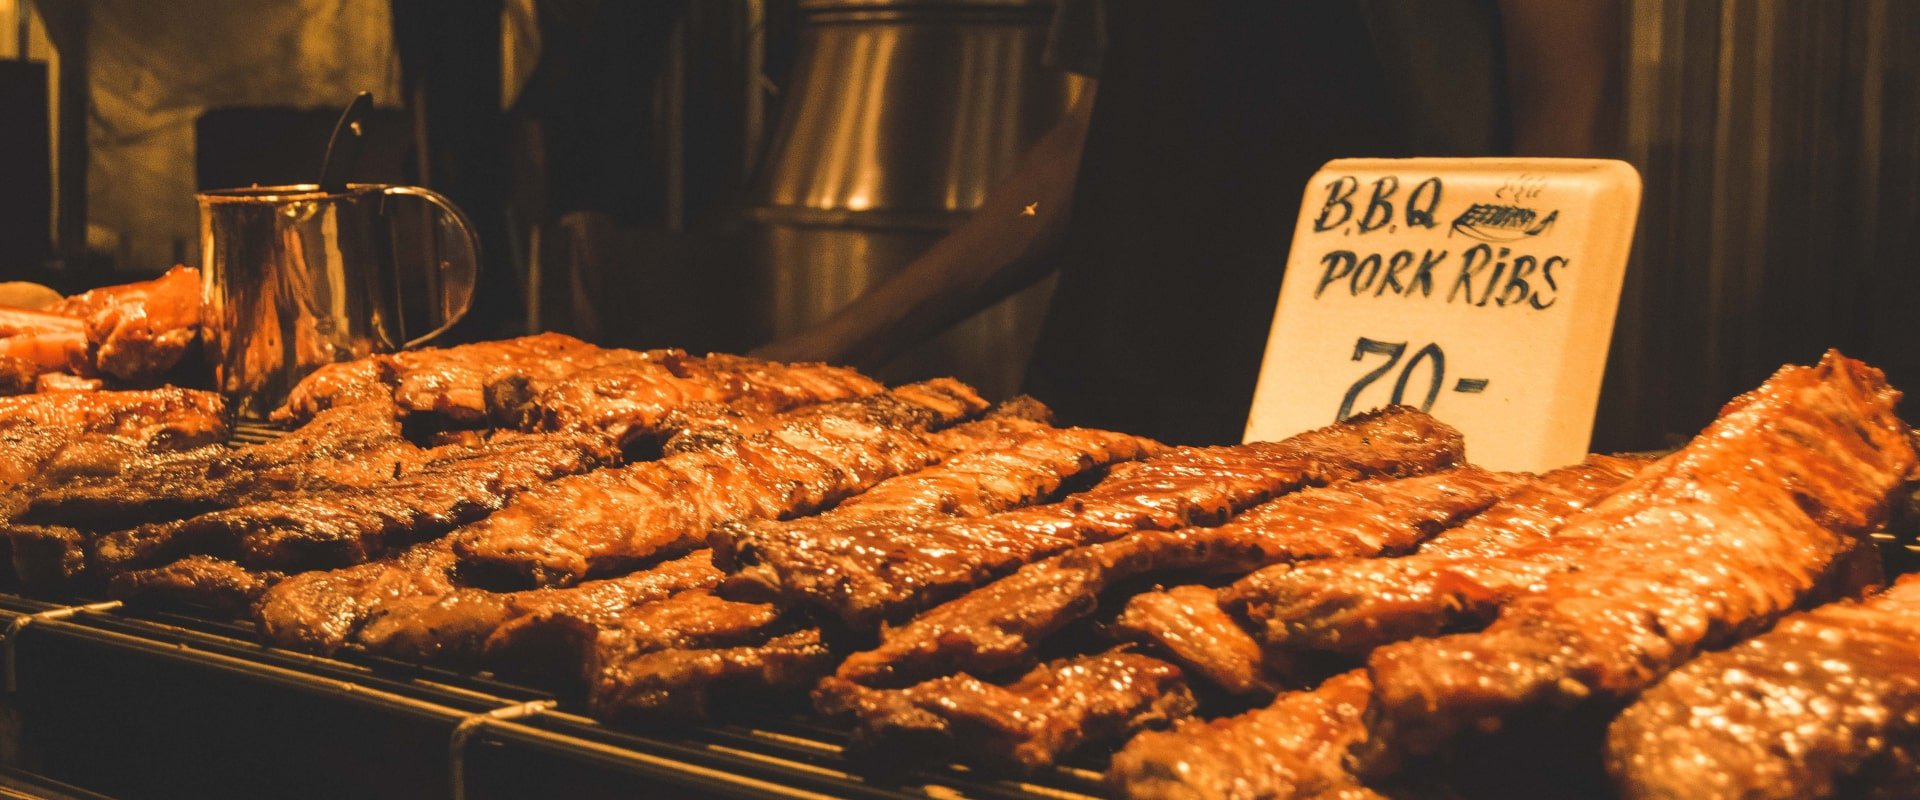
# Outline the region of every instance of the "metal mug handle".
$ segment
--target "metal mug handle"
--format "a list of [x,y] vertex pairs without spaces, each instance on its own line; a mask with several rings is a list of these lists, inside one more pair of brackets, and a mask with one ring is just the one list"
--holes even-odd
[[453,310],[441,313],[442,323],[432,331],[404,342],[402,349],[409,349],[422,345],[443,334],[461,320],[470,309],[476,285],[481,244],[473,225],[464,213],[445,196],[421,187],[395,185],[382,187],[383,195],[416,198],[434,208],[440,218],[436,223],[450,224],[457,234],[454,238],[460,242],[454,253],[458,258],[438,258],[427,268],[439,271],[439,292],[445,308]]

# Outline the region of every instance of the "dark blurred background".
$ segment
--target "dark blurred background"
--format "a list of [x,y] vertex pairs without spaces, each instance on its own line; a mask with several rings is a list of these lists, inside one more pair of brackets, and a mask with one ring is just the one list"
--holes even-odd
[[[458,337],[479,338],[557,329],[610,345],[743,350],[815,322],[958,224],[1084,89],[1081,80],[1042,63],[1051,4],[1045,0],[276,0],[0,0],[0,279],[32,279],[68,291],[152,274],[175,262],[198,263],[196,188],[313,181],[333,117],[355,90],[372,90],[380,103],[359,180],[423,184],[452,196],[482,227],[485,265],[480,300]],[[1894,0],[1793,3],[1758,0],[1619,0],[1626,21],[1617,151],[1643,172],[1645,199],[1612,352],[1595,447],[1654,448],[1703,424],[1724,401],[1786,361],[1807,362],[1832,345],[1888,369],[1896,385],[1920,386],[1920,325],[1908,307],[1920,298],[1920,64],[1920,4]],[[886,378],[952,373],[1000,396],[1017,390],[1050,287],[1042,283],[885,367]]]

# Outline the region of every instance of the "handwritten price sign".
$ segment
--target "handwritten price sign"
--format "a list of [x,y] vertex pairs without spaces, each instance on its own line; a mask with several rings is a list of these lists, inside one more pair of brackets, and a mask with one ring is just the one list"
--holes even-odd
[[1308,186],[1247,427],[1248,441],[1281,438],[1391,403],[1420,407],[1465,432],[1473,462],[1494,468],[1539,470],[1578,461],[1587,449],[1640,195],[1640,176],[1624,161],[1576,159],[1347,159],[1327,163]]

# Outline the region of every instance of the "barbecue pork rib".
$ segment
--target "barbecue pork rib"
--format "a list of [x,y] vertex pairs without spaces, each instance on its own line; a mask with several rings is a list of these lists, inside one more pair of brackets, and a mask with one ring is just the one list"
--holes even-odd
[[723,403],[761,414],[775,413],[814,403],[871,396],[886,391],[882,385],[850,369],[811,363],[790,364],[719,354],[697,359],[675,351],[662,358],[613,362],[575,373],[530,396],[510,414],[544,430],[600,430],[627,440],[660,432],[662,418],[673,409],[695,403]]
[[1893,751],[1904,748],[1908,758],[1920,748],[1920,576],[1907,576],[1883,593],[1862,601],[1841,601],[1789,617],[1768,632],[1721,652],[1703,655],[1663,678],[1624,711],[1609,728],[1608,763],[1623,797],[1631,798],[1796,798],[1908,796],[1920,785],[1920,773],[1899,767],[1902,758]]
[[1050,765],[1083,745],[1120,739],[1142,728],[1160,726],[1191,714],[1197,704],[1177,666],[1145,656],[1120,650],[1065,659],[1040,665],[1005,687],[963,673],[899,689],[875,689],[827,678],[815,696],[822,713],[853,718],[855,726],[850,748],[882,763],[905,763],[958,756],[967,762],[1027,773]]
[[1171,530],[1188,526],[1217,524],[1246,509],[1300,487],[1382,475],[1411,475],[1452,465],[1461,458],[1462,442],[1458,432],[1419,412],[1397,406],[1278,442],[1203,448],[1180,448],[1115,469],[1094,487],[1054,503],[979,518],[922,525],[876,525],[837,534],[827,558],[813,553],[789,561],[772,552],[757,553],[753,580],[779,586],[768,591],[788,601],[817,608],[855,629],[871,629],[883,621],[898,621],[1034,561],[1074,547],[1112,539],[1137,530]]
[[[664,598],[653,590],[634,594],[627,586],[655,586],[663,579],[654,573],[699,574],[698,584],[665,577],[674,592],[717,586],[722,573],[712,567],[707,549],[652,569],[604,581],[589,581],[563,589],[548,588],[517,592],[489,592],[468,587],[444,596],[397,599],[381,606],[354,638],[355,646],[408,661],[472,661],[486,643],[490,652],[511,650],[518,641],[575,640],[596,629],[610,626],[635,606]],[[939,464],[886,480],[820,515],[782,524],[796,525],[910,515],[975,514],[1007,508],[1034,495],[1030,488],[996,494],[970,486],[975,491],[958,494],[956,477],[973,477],[984,463],[1010,468],[1018,464],[1008,457],[1063,438],[1098,452],[1108,439],[1132,439],[1113,433],[1086,442],[1073,438],[1084,432],[1055,430],[1026,417],[1045,413],[1028,402],[997,409],[986,418],[932,434],[943,451],[957,453]],[[549,656],[571,661],[570,677],[591,653],[590,648],[575,647]],[[798,419],[814,418],[818,406],[794,413]],[[1019,483],[1016,473],[999,476],[1009,485]]]
[[1485,625],[1508,599],[1527,590],[1541,575],[1575,566],[1579,557],[1576,551],[1509,557],[1518,549],[1547,540],[1563,523],[1646,467],[1645,461],[1594,455],[1581,464],[1556,469],[1462,525],[1443,532],[1424,543],[1413,555],[1394,559],[1336,559],[1315,563],[1269,567],[1241,580],[1222,592],[1222,603],[1230,612],[1249,622],[1260,640],[1276,653],[1326,653],[1357,659],[1381,644]]
[[958,455],[934,467],[882,482],[827,514],[796,520],[722,524],[709,535],[717,564],[734,574],[728,580],[729,591],[739,597],[780,598],[787,587],[802,585],[805,579],[830,573],[882,530],[942,520],[970,519],[1039,502],[1056,494],[1067,483],[1115,465],[1160,453],[1165,448],[1147,439],[1099,430],[1045,428],[1003,448],[981,449]]
[[197,269],[177,265],[153,280],[97,289],[67,297],[46,310],[83,321],[87,348],[92,365],[99,373],[136,384],[153,381],[174,368],[196,342],[203,317],[201,277]]
[[487,417],[486,387],[494,383],[542,387],[572,373],[616,359],[648,359],[648,353],[604,349],[563,334],[545,333],[530,336],[441,348],[430,348],[379,355],[321,366],[291,389],[287,403],[272,415],[276,421],[301,423],[326,408],[390,397],[402,412],[437,414],[465,422],[479,422]]
[[1286,668],[1271,664],[1257,641],[1235,619],[1220,607],[1216,589],[1200,585],[1184,585],[1161,591],[1140,593],[1131,598],[1109,627],[1110,634],[1121,640],[1151,645],[1192,675],[1199,676],[1235,695],[1272,695],[1279,691]]
[[838,656],[825,644],[819,629],[807,628],[776,635],[760,643],[708,648],[655,650],[622,662],[601,665],[588,692],[588,711],[593,717],[609,724],[631,727],[646,727],[704,720],[714,711],[716,697],[735,703],[752,702],[769,694],[807,687],[829,672]]
[[1410,757],[1437,752],[1466,730],[1493,730],[1520,716],[1550,716],[1624,702],[1703,650],[1723,646],[1762,629],[1801,603],[1878,577],[1859,567],[1858,553],[1875,553],[1863,534],[1885,516],[1890,494],[1915,467],[1911,430],[1893,414],[1898,397],[1879,371],[1830,351],[1817,367],[1785,367],[1757,389],[1730,402],[1716,421],[1680,451],[1661,460],[1539,544],[1515,553],[1517,559],[1542,550],[1579,551],[1579,570],[1546,575],[1538,590],[1512,600],[1486,631],[1399,643],[1375,649],[1367,664],[1375,687],[1368,743],[1357,752],[1365,775],[1392,774]]
[[150,390],[52,393],[0,397],[0,491],[17,486],[37,476],[45,464],[68,446],[88,435],[112,436],[151,450],[180,450],[225,440],[228,432],[224,402],[217,394],[174,388]]
[[1143,732],[1132,738],[1112,759],[1106,778],[1113,795],[1131,800],[1185,800],[1189,798],[1380,798],[1361,784],[1343,765],[1348,749],[1367,735],[1363,715],[1368,706],[1371,685],[1363,669],[1332,677],[1313,690],[1282,694],[1270,705],[1241,715],[1211,721],[1179,720],[1168,730]]
[[1241,574],[1268,564],[1306,559],[1405,552],[1440,529],[1487,507],[1522,483],[1523,477],[1468,466],[1401,480],[1365,481],[1307,489],[1267,502],[1218,527],[1132,533],[1024,565],[1010,575],[935,608],[901,626],[882,630],[879,648],[850,656],[836,673],[840,679],[868,685],[900,685],[958,671],[984,675],[1030,663],[1042,642],[1071,622],[1093,613],[1103,592],[1128,579],[1196,574]]
[[301,571],[359,564],[398,546],[436,536],[495,511],[521,493],[556,478],[585,472],[614,462],[617,455],[607,438],[594,434],[507,434],[500,435],[478,447],[450,446],[417,469],[379,485],[319,491],[253,503],[172,522],[145,525],[105,535],[95,542],[91,565],[106,575],[152,567],[191,554],[226,556],[250,568]]
[[831,505],[883,480],[924,467],[944,456],[924,432],[928,426],[949,425],[980,414],[987,404],[962,383],[942,379],[851,402],[848,413],[814,418],[755,434],[729,446],[586,474],[540,487],[482,523],[456,533],[453,540],[464,576],[483,586],[508,589],[571,584],[596,574],[612,574],[648,559],[683,552],[704,543],[708,528],[730,520],[803,515]]
[[253,571],[226,559],[196,554],[160,567],[123,573],[115,576],[108,585],[108,596],[134,606],[184,609],[223,618],[242,618],[247,616],[258,599],[272,585],[285,577],[283,573],[272,571]]
[[15,519],[22,523],[67,526],[95,530],[123,529],[145,523],[167,521],[287,494],[333,488],[374,486],[423,463],[426,451],[405,440],[388,402],[336,407],[319,414],[307,425],[264,443],[236,448],[205,448],[185,456],[163,455],[128,460],[93,474],[75,476],[36,493]]
[[[336,571],[295,576],[273,590],[262,601],[259,617],[263,632],[272,642],[327,654],[352,644],[359,628],[376,614],[383,616],[375,641],[355,645],[409,658],[458,661],[471,658],[499,627],[526,616],[521,635],[536,636],[548,622],[571,629],[600,622],[599,614],[568,617],[559,610],[593,606],[610,614],[627,609],[618,600],[601,606],[595,598],[617,597],[627,584],[654,580],[641,573],[541,592],[493,592],[471,587],[457,588],[453,576],[456,563],[451,539],[417,546],[395,558]],[[926,437],[941,454],[1015,447],[1049,429],[1027,417],[1046,413],[1029,402],[994,410],[986,418],[948,428]],[[701,497],[713,504],[705,509],[677,509],[686,527],[661,534],[697,547],[706,519],[734,512],[733,494],[760,496],[787,490],[789,477],[771,470],[722,472],[725,481]],[[837,518],[862,513],[896,513],[914,504],[902,487],[926,483],[922,505],[937,501],[939,467],[891,479],[827,512]],[[709,463],[700,453],[689,452],[665,461],[696,465]],[[674,563],[689,564],[708,558],[702,549]],[[810,420],[818,418],[817,407],[797,412]],[[717,583],[721,574],[702,571]]]

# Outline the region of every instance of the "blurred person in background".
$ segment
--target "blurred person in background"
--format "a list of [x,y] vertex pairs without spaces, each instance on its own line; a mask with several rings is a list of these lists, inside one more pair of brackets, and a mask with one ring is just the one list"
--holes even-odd
[[1176,3],[1061,0],[1051,32],[1049,64],[1095,78],[1097,83],[968,220],[912,263],[815,327],[760,348],[759,356],[874,366],[1055,271],[1059,282],[1028,373],[1026,390],[1055,407],[1064,422],[1137,432],[1184,445],[1237,442],[1243,429],[1307,179],[1331,158],[1371,156],[1608,155],[1621,69],[1620,9],[1611,0],[1426,0],[1422,2],[1274,2],[1270,0],[1184,0]]

